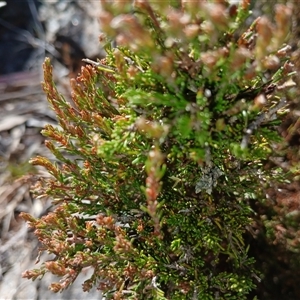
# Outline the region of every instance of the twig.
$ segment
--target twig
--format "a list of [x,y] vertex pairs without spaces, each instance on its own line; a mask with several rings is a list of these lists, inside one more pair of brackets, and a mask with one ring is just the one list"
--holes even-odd
[[82,61],[83,61],[97,67],[102,70],[105,71],[111,72],[115,72],[115,70],[114,69],[110,67],[100,63],[101,62],[96,62],[87,58],[86,59],[82,59]]
[[241,144],[241,148],[244,149],[248,147],[250,137],[253,133],[256,130],[265,122],[270,120],[275,113],[280,109],[287,105],[287,101],[286,98],[282,98],[276,106],[272,108],[268,111],[259,115],[249,126],[245,131],[245,135],[243,137]]

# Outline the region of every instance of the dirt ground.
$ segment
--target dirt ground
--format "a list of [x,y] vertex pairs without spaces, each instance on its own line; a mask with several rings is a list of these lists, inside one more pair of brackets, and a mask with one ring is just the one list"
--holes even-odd
[[41,281],[37,280],[33,282],[21,277],[23,271],[34,268],[39,246],[34,234],[28,230],[27,226],[19,216],[20,211],[29,213],[34,216],[39,217],[51,210],[50,200],[46,198],[36,199],[30,192],[30,185],[38,176],[47,176],[44,170],[33,167],[29,163],[29,159],[37,155],[42,155],[54,159],[43,143],[45,138],[40,133],[45,124],[57,125],[55,115],[49,107],[40,85],[43,79],[42,64],[46,56],[50,56],[54,66],[55,80],[60,91],[66,98],[70,98],[69,79],[76,76],[80,69],[83,58],[100,58],[103,54],[98,42],[98,36],[100,32],[97,16],[100,1],[73,1],[55,0],[51,1],[21,0],[9,0],[6,5],[0,8],[0,166],[0,299],[101,299],[101,293],[95,290],[88,294],[81,291],[81,284],[91,271],[87,269],[70,289],[60,294],[54,294],[47,289],[50,283],[59,280],[53,276],[49,275]]

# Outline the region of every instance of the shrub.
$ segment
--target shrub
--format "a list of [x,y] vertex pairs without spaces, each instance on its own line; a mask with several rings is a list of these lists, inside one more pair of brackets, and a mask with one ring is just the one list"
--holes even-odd
[[[300,196],[299,173],[299,132],[299,76],[292,77],[298,85],[290,89],[288,95],[289,108],[279,128],[280,134],[284,139],[277,148],[283,155],[274,159],[272,163],[279,165],[288,176],[284,183],[273,182],[273,186],[267,190],[268,198],[264,201],[256,201],[254,210],[259,212],[256,216],[256,239],[251,241],[250,254],[254,256],[256,261],[255,265],[263,274],[261,283],[257,287],[255,291],[260,299],[300,299],[300,287],[297,279],[300,275],[299,268],[299,236],[300,232],[299,219],[299,204]],[[300,15],[300,11],[299,6],[293,4],[292,29],[289,35],[289,43],[294,50],[291,56],[291,60],[298,75],[300,70],[299,47],[296,45],[299,43]],[[271,13],[275,11],[271,9],[266,13]],[[270,3],[265,1],[267,8]],[[261,5],[263,1],[256,4]]]
[[49,272],[63,278],[59,283],[52,283],[50,288],[55,292],[61,291],[73,283],[83,268],[93,267],[93,275],[83,283],[83,290],[88,291],[95,285],[111,299],[245,299],[260,278],[253,266],[254,258],[248,256],[249,249],[244,236],[246,231],[251,230],[253,212],[250,201],[263,198],[263,191],[271,177],[280,180],[285,176],[279,167],[264,168],[265,162],[274,152],[274,143],[280,141],[276,128],[280,121],[278,115],[286,105],[285,89],[291,85],[292,68],[287,55],[289,48],[284,42],[289,29],[287,22],[290,12],[287,6],[277,6],[274,26],[265,16],[258,19],[246,31],[241,30],[248,15],[248,1],[242,1],[238,7],[221,0],[216,3],[191,1],[139,1],[102,2],[103,10],[100,17],[103,33],[100,38],[107,53],[107,58],[83,67],[79,78],[71,80],[73,103],[68,103],[57,90],[52,79],[52,69],[49,58],[45,60],[43,87],[49,102],[57,116],[60,128],[47,125],[42,133],[49,139],[45,144],[57,158],[57,162],[51,162],[42,156],[31,159],[34,165],[44,166],[53,177],[41,180],[34,190],[39,194],[49,194],[53,199],[55,210],[39,220],[23,212],[23,216],[42,244],[41,250],[55,255],[55,260],[45,262],[37,269],[24,272],[23,277],[35,279]]

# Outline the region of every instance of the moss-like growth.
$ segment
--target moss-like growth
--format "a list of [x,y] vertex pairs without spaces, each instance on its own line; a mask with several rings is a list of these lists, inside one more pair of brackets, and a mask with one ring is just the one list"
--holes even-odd
[[[270,177],[281,179],[283,175],[279,167],[264,169],[264,163],[274,151],[273,144],[280,139],[275,128],[279,121],[277,114],[286,104],[283,92],[290,84],[291,67],[287,54],[289,47],[283,44],[289,29],[286,24],[290,12],[288,7],[282,6],[277,10],[275,26],[264,16],[243,33],[242,26],[248,15],[248,1],[241,1],[240,7],[230,6],[224,1],[209,3],[201,1],[139,1],[104,2],[100,18],[104,33],[100,39],[106,46],[107,57],[83,68],[80,76],[72,81],[73,104],[66,102],[56,89],[52,77],[52,69],[49,58],[44,63],[45,81],[43,85],[49,101],[58,118],[61,130],[48,125],[42,133],[50,139],[45,144],[57,158],[57,163],[53,163],[42,157],[32,159],[33,164],[44,166],[54,178],[39,182],[38,192],[52,195],[56,209],[39,220],[22,213],[42,244],[41,250],[55,255],[55,260],[44,262],[40,268],[25,272],[24,277],[36,279],[49,271],[63,278],[59,283],[53,283],[50,288],[56,292],[67,289],[84,267],[92,267],[94,272],[91,278],[82,284],[85,291],[96,285],[108,298],[119,299],[246,299],[259,277],[253,267],[254,258],[249,257],[244,235],[251,226],[253,213],[249,202],[262,196],[262,191]],[[118,45],[114,49],[111,45],[112,40]]]

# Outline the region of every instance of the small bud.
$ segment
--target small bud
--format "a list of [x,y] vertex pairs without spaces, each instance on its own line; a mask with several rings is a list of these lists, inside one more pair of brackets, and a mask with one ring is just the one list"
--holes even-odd
[[228,25],[229,17],[228,19],[228,14],[226,10],[226,7],[221,4],[211,3],[210,3],[206,5],[203,5],[204,8],[208,14],[208,16],[212,22],[215,26],[220,28],[221,29],[226,29]]
[[115,60],[115,64],[117,69],[120,74],[124,73],[126,64],[125,61],[123,53],[118,49],[116,49],[118,48],[114,49],[113,53]]
[[275,7],[275,11],[276,29],[276,33],[274,34],[274,38],[273,45],[275,49],[281,46],[285,41],[287,36],[290,32],[291,21],[292,15],[292,10],[289,6],[281,4],[277,4]]
[[251,4],[251,0],[241,0],[240,4],[243,10],[249,9],[248,8],[250,5]]
[[239,68],[245,64],[246,60],[251,58],[251,51],[250,51],[244,47],[239,47],[234,53],[232,59],[231,65],[231,69],[235,71],[239,69]]
[[254,104],[252,108],[254,110],[259,110],[261,109],[266,105],[267,101],[267,100],[264,94],[263,95],[262,93],[257,96],[256,96],[254,100]]
[[216,68],[219,60],[227,56],[229,52],[227,48],[226,47],[222,47],[217,50],[213,51],[208,51],[202,54],[201,57],[202,62],[210,69],[212,70]]
[[195,24],[189,24],[183,29],[185,30],[183,30],[185,34],[188,39],[192,39],[198,36],[198,35],[200,31],[200,29],[199,25]]
[[158,56],[160,57],[156,57],[155,61],[152,66],[152,68],[155,72],[160,74],[165,77],[170,77],[174,69],[173,68],[173,63],[172,59],[166,56]]
[[280,64],[280,59],[275,55],[270,55],[264,59],[262,64],[264,68],[265,68],[269,70],[275,70],[279,68]]
[[257,60],[259,60],[263,58],[267,53],[268,55],[268,47],[270,46],[271,40],[273,36],[274,28],[268,19],[269,18],[262,16],[258,21],[256,25],[256,27],[258,35],[257,39],[256,48]]

